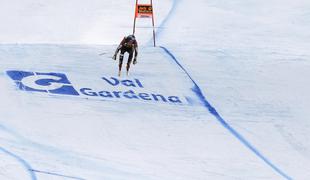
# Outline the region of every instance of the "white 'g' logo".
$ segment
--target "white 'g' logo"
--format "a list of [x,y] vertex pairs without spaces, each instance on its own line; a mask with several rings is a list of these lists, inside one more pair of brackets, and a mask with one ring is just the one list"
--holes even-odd
[[75,95],[79,95],[79,94],[73,87],[68,79],[65,74],[59,73],[42,73],[36,72],[18,71],[14,70],[12,71],[7,71],[8,76],[15,81],[19,89],[26,91],[49,92],[47,93],[58,94]]
[[[23,85],[34,89],[41,90],[48,90],[46,91],[58,89],[64,86],[66,84],[58,82],[56,82],[61,80],[61,77],[59,77],[48,75],[35,75],[33,76],[28,76],[22,79],[21,82]],[[48,80],[56,80],[50,82],[46,85],[42,85],[37,83],[36,82],[43,79],[44,80],[50,79]]]

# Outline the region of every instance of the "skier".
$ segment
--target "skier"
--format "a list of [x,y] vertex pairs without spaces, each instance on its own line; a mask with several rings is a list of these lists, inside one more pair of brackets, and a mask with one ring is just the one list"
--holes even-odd
[[[120,50],[119,63],[119,69],[118,76],[122,75],[121,74],[121,70],[123,61],[124,53],[127,52],[128,52],[129,56],[128,57],[126,69],[127,71],[127,76],[128,76],[130,65],[133,58],[133,64],[135,65],[137,62],[138,49],[138,45],[134,35],[130,35],[128,36],[123,38],[115,52],[113,59],[116,60],[117,55]],[[133,57],[134,54],[134,59]]]

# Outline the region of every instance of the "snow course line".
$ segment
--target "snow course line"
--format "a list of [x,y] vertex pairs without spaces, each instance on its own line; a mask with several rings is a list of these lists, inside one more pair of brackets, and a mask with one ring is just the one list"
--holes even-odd
[[31,169],[31,171],[38,173],[40,173],[50,175],[61,177],[73,179],[80,180],[85,180],[85,179],[73,176],[64,175],[52,172],[44,171],[37,170]]
[[224,120],[214,107],[208,102],[197,83],[195,82],[191,76],[179,62],[176,58],[166,47],[160,46],[160,48],[164,50],[164,52],[168,54],[174,61],[183,72],[187,75],[194,85],[194,87],[190,89],[196,94],[203,104],[205,108],[207,108],[211,115],[212,114],[218,121],[218,122],[234,136],[244,145],[249,149],[258,157],[262,160],[274,170],[283,177],[288,180],[292,180],[292,178],[285,173],[274,164],[257,149],[247,140],[236,130]]
[[[180,1],[183,1],[181,0],[173,0],[171,8],[166,16],[162,21],[156,30],[155,34],[155,38],[158,39],[160,38],[160,34],[164,31],[164,27],[167,22],[170,18],[173,13],[175,12],[177,5]],[[153,39],[151,38],[146,44],[146,45],[153,46]]]
[[37,180],[37,178],[35,174],[32,170],[32,168],[30,164],[25,161],[25,160],[13,153],[1,147],[0,146],[0,151],[1,151],[8,155],[12,157],[22,164],[27,171],[28,171],[31,178],[31,180]]
[[[179,62],[172,52],[167,49],[167,48],[163,46],[159,46],[160,48],[164,50],[164,51],[170,58],[174,60],[174,61],[177,65],[188,77],[192,82],[195,85],[190,89],[196,94],[203,104],[206,109],[215,117],[217,121],[235,137],[259,158],[262,160],[275,171],[280,175],[286,179],[290,180],[294,179],[290,177],[274,164],[256,148],[247,140],[236,130],[224,120],[220,114],[217,111],[208,101],[202,92],[200,88],[189,73],[186,70]],[[173,0],[172,6],[168,14],[165,18],[161,23],[159,27],[163,27],[168,21],[174,13],[176,10],[177,5],[183,0]],[[163,33],[163,28],[159,28],[159,29],[156,33],[156,38],[160,37],[159,34]]]

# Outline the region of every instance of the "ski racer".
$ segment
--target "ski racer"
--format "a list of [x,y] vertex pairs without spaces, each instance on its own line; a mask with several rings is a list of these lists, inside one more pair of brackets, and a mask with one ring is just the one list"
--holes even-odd
[[127,62],[126,71],[127,69],[127,75],[128,75],[130,67],[132,60],[133,58],[133,64],[135,65],[137,62],[138,49],[138,45],[136,39],[134,35],[129,35],[126,37],[124,37],[117,48],[113,57],[114,60],[116,60],[117,55],[120,50],[119,61],[119,69],[118,76],[122,75],[121,74],[122,65],[124,56],[125,51],[126,52],[129,54]]

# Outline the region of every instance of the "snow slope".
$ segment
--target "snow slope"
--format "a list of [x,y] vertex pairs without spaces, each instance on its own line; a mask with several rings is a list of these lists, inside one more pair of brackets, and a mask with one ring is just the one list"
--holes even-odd
[[80,1],[4,1],[0,13],[1,24],[0,47],[0,96],[1,100],[0,107],[0,179],[153,179],[306,179],[310,178],[309,112],[309,57],[309,23],[305,20],[309,15],[309,4],[306,0],[291,1],[236,1],[232,2],[205,0],[183,1],[159,1],[154,3],[156,14],[157,34],[159,47],[154,48],[150,46],[151,30],[147,18],[139,21],[137,35],[140,46],[138,64],[132,67],[130,76],[116,77],[117,62],[110,59],[121,37],[131,32],[133,5],[132,1],[120,1],[92,0],[88,2]]
[[[306,20],[309,16],[309,1],[264,1],[236,1],[232,2],[220,1],[194,1],[201,6],[192,6],[191,2],[183,1],[177,5],[169,21],[179,30],[177,34],[170,28],[161,34],[161,39],[179,59],[187,70],[200,86],[207,98],[227,121],[250,141],[254,143],[256,147],[272,161],[279,165],[294,179],[309,179],[309,154],[310,150],[309,131],[310,124],[308,120],[310,103],[309,88],[309,46],[310,34],[308,30],[310,24]],[[190,42],[191,46],[174,46],[174,40],[182,37],[185,44]],[[187,8],[189,12],[197,12],[197,16],[188,16],[180,11]],[[198,22],[190,25],[186,22]],[[180,18],[184,21],[175,21]],[[194,33],[196,36],[187,36]],[[203,18],[205,23],[200,23]]]

